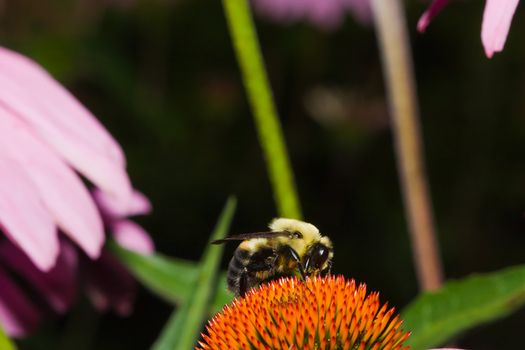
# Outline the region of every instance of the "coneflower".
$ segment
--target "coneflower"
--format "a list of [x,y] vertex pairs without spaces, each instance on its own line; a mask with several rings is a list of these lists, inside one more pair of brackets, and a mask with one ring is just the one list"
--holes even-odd
[[375,349],[409,349],[402,344],[410,334],[401,328],[402,321],[387,304],[380,304],[378,292],[367,293],[365,284],[356,285],[354,280],[346,280],[343,276],[313,277],[303,283],[295,278],[285,278],[265,284],[248,292],[244,298],[237,299],[230,305],[226,307],[210,321],[199,343],[198,350],[219,349],[281,349],[285,350],[296,349]]

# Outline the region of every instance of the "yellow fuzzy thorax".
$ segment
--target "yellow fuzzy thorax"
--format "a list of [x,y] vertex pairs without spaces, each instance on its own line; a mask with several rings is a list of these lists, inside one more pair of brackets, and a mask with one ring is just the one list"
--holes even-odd
[[282,244],[286,244],[293,248],[300,256],[303,256],[311,245],[321,240],[321,235],[317,227],[309,223],[293,219],[283,218],[276,218],[270,223],[269,228],[273,231],[284,231],[292,233],[294,232],[298,232],[302,235],[302,239],[290,239],[287,237],[280,237],[276,239]]
[[[272,239],[264,238],[257,238],[246,240],[240,244],[240,248],[250,251],[255,251],[261,248],[270,246],[276,248],[283,245],[287,245],[294,249],[301,257],[305,255],[309,248],[314,244],[319,242],[331,248],[332,247],[332,243],[328,237],[321,235],[317,227],[309,223],[294,219],[282,218],[276,218],[269,224],[269,228],[273,231],[278,232],[282,232],[284,231],[292,233],[297,232],[301,234],[302,238],[278,237]],[[333,251],[329,254],[333,257]]]

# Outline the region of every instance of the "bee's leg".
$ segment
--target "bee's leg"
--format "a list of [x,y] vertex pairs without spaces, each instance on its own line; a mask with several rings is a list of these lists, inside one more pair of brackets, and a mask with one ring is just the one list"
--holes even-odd
[[330,261],[328,265],[328,267],[325,271],[325,275],[330,274],[331,272],[332,265],[332,261]]
[[242,272],[242,273],[239,280],[239,285],[238,292],[240,297],[244,297],[248,289],[248,272],[246,270]]
[[288,246],[283,247],[283,248],[292,260],[296,262],[301,278],[304,282],[306,279],[306,275],[300,258],[298,254],[293,248],[289,246]]
[[[306,281],[307,276],[303,267],[302,262],[298,254],[292,247],[286,246],[285,247],[286,251],[291,259],[296,262],[301,278],[303,282],[307,282]],[[304,283],[305,286],[307,290],[311,292],[307,284],[308,283]]]

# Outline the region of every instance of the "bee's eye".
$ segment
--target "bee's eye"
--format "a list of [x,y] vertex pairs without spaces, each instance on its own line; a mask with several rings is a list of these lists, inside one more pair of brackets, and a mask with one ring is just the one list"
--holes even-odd
[[311,249],[311,254],[309,258],[306,263],[307,267],[309,267],[317,269],[321,269],[328,259],[329,257],[329,249],[325,246],[320,244],[315,246]]
[[317,256],[318,260],[323,261],[323,263],[325,262],[328,257],[329,253],[328,249],[326,247],[322,247],[321,245],[317,251],[316,258]]

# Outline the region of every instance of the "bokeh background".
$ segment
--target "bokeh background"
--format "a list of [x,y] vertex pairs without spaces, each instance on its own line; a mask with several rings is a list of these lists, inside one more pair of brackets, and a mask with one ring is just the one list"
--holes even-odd
[[[266,169],[224,19],[220,1],[176,0],[1,0],[0,5],[0,44],[25,54],[39,62],[80,99],[97,116],[122,145],[127,155],[129,172],[135,185],[151,199],[155,210],[151,216],[140,219],[164,254],[197,261],[228,194],[236,195],[239,202],[231,233],[261,230],[276,214]],[[294,169],[305,218],[334,240],[336,252],[333,271],[366,282],[371,289],[381,291],[382,298],[401,309],[418,293],[396,167],[380,62],[373,27],[356,21],[349,13],[341,27],[328,32],[306,23],[279,24],[256,15],[259,36]],[[483,1],[458,1],[449,6],[422,36],[414,27],[427,2],[413,0],[406,2],[418,87],[427,166],[446,278],[462,277],[475,272],[486,272],[525,262],[525,45],[525,7],[518,8],[504,52],[488,60],[479,41]],[[99,315],[82,297],[69,315],[49,322],[35,335],[21,342],[21,349],[145,349],[156,339],[172,308],[142,288],[132,316],[124,319],[110,314]],[[457,346],[474,349],[520,348],[525,310],[502,321],[478,328],[457,339]],[[227,247],[223,268],[235,247]]]

